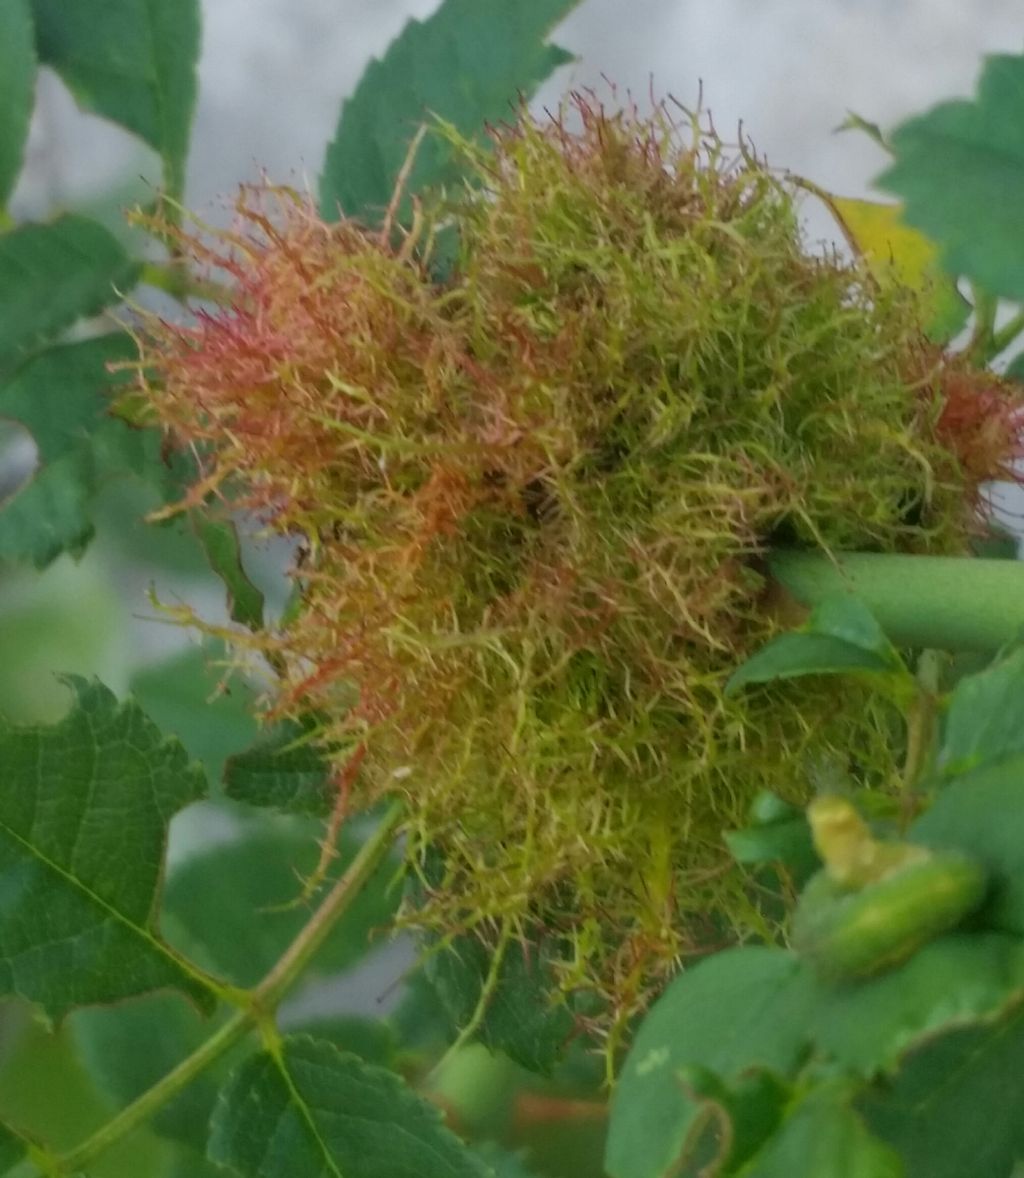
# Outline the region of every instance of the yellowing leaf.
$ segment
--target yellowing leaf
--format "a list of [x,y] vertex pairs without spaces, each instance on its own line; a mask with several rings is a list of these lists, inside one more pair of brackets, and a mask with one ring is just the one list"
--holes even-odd
[[938,343],[948,340],[963,327],[969,314],[969,305],[957,289],[955,281],[941,266],[939,249],[929,238],[904,222],[902,205],[838,197],[818,192],[838,221],[852,249],[864,259],[880,282],[897,281],[923,294],[929,336]]

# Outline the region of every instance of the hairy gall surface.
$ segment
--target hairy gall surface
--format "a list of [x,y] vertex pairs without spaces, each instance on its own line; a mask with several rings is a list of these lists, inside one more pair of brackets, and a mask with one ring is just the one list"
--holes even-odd
[[[730,153],[701,120],[607,112],[581,98],[560,119],[499,129],[489,153],[461,144],[475,181],[435,216],[418,210],[412,230],[323,223],[306,200],[281,190],[244,192],[234,232],[184,241],[198,262],[234,280],[230,303],[183,324],[149,323],[142,338],[142,390],[177,442],[197,447],[207,470],[194,498],[216,493],[302,543],[295,606],[272,632],[238,639],[267,653],[281,676],[272,715],[316,715],[337,767],[339,817],[395,793],[406,799],[409,862],[418,871],[429,847],[442,856],[409,919],[446,933],[476,929],[488,938],[545,932],[565,947],[559,977],[564,989],[590,991],[602,1026],[622,1025],[685,959],[750,932],[771,935],[755,884],[730,861],[721,832],[743,824],[751,798],[765,787],[800,802],[824,779],[884,789],[895,778],[899,720],[858,688],[823,680],[759,687],[727,700],[722,688],[737,663],[777,630],[758,560],[773,543],[832,549],[949,553],[961,551],[976,520],[979,488],[1014,457],[1017,406],[991,377],[979,401],[971,372],[924,341],[913,296],[838,258],[807,253],[790,188],[742,149]],[[431,241],[457,223],[459,260],[440,278]]]

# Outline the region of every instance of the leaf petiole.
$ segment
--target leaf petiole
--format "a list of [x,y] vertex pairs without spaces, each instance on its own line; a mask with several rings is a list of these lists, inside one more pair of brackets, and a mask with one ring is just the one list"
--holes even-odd
[[387,855],[402,819],[402,805],[395,803],[305,926],[266,977],[251,991],[231,991],[231,997],[245,1004],[205,1042],[175,1068],[74,1149],[57,1159],[51,1172],[55,1175],[70,1175],[82,1169],[146,1120],[249,1032],[258,1027],[267,1043],[277,1034],[273,1027],[276,1008]]

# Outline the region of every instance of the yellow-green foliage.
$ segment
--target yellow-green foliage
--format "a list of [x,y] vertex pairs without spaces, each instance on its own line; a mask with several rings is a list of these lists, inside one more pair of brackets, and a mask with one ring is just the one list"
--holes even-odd
[[344,745],[337,757],[342,808],[398,792],[407,800],[409,861],[416,867],[429,846],[441,850],[445,871],[411,919],[442,930],[551,931],[565,944],[562,983],[597,993],[610,1021],[635,1011],[682,958],[762,925],[755,889],[729,861],[720,833],[742,823],[751,797],[766,786],[792,799],[807,798],[822,767],[883,788],[893,774],[893,719],[857,689],[824,681],[722,696],[730,670],[776,629],[757,560],[774,539],[820,547],[952,552],[962,545],[977,487],[935,432],[943,407],[943,359],[923,342],[912,297],[835,258],[808,256],[788,186],[743,152],[729,153],[698,119],[607,113],[581,99],[565,111],[573,125],[524,119],[497,134],[493,154],[463,145],[476,179],[455,202],[462,254],[449,279],[432,281],[422,253],[434,227],[425,217],[415,239],[322,223],[301,200],[280,194],[275,213],[251,197],[219,263],[239,280],[235,305],[188,328],[157,328],[144,348],[149,397],[180,437],[212,443],[214,466],[204,488],[238,475],[238,500],[261,511],[273,528],[305,537],[301,608],[267,640],[283,675],[276,711],[325,714],[324,738]]

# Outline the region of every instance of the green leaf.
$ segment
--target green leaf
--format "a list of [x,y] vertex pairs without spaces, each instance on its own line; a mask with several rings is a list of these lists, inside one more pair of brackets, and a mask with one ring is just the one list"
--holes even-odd
[[736,1173],[777,1129],[791,1095],[790,1089],[771,1073],[760,1069],[746,1074],[730,1085],[723,1083],[718,1076],[704,1068],[691,1067],[680,1070],[679,1081],[687,1095],[697,1103],[702,1126],[690,1158],[681,1173],[699,1178],[712,1173]]
[[120,294],[135,284],[139,271],[138,264],[130,259],[119,242],[97,222],[75,215],[68,215],[46,224],[25,225],[0,236],[0,371],[30,349],[74,323],[79,318],[93,315],[119,300]]
[[839,594],[825,599],[812,612],[807,622],[797,630],[776,637],[738,668],[731,677],[726,688],[727,694],[734,694],[747,685],[816,674],[862,673],[888,680],[896,690],[913,690],[913,681],[902,660],[865,604],[852,594]]
[[[303,880],[317,864],[323,832],[319,824],[273,821],[249,828],[235,841],[213,847],[184,861],[169,879],[164,907],[167,937],[187,950],[197,946],[206,960],[233,983],[250,986],[262,978],[309,919],[316,897],[299,904]],[[320,952],[314,965],[324,973],[347,969],[366,953],[374,933],[388,927],[398,904],[400,888],[391,886],[395,867],[387,862],[361,891]],[[359,849],[360,839],[347,827],[342,836],[332,877],[345,869]]]
[[177,742],[165,739],[134,702],[119,703],[107,689],[94,682],[69,678],[75,703],[65,718],[51,727],[14,727],[0,721],[0,762],[5,776],[0,796],[0,876],[4,881],[0,910],[0,993],[20,995],[41,1005],[53,1020],[79,1005],[110,1002],[163,987],[177,988],[206,1010],[215,1003],[207,984],[155,934],[155,921],[168,824],[173,814],[203,794],[203,779]]
[[1024,755],[1024,646],[980,672],[961,679],[952,695],[944,727],[944,738],[939,757],[939,766],[945,776],[952,777]]
[[36,67],[31,9],[28,0],[6,0],[0,7],[0,211],[5,206],[21,168],[24,144],[27,137],[33,104]]
[[[749,1165],[741,1171],[743,1178],[905,1178],[901,1159],[893,1150],[872,1136],[861,1119],[849,1106],[849,1099],[838,1085],[828,1085],[811,1091],[786,1118],[779,1131]],[[966,1178],[967,1174],[990,1174],[983,1170],[963,1170],[959,1178]]]
[[979,770],[957,778],[940,792],[929,810],[910,827],[909,836],[912,841],[939,848],[957,848],[971,856],[989,873],[989,895],[976,919],[988,928],[1024,935],[1024,789],[1018,764],[1011,762]]
[[[387,206],[417,126],[433,115],[446,120],[467,136],[479,136],[487,124],[509,119],[520,95],[528,96],[553,70],[572,59],[568,52],[545,42],[550,31],[578,4],[578,0],[457,0],[448,0],[426,21],[410,21],[382,58],[370,63],[353,95],[344,104],[336,134],[326,153],[320,189],[321,211],[330,220],[343,213],[376,222]],[[434,134],[421,143],[406,189],[409,194],[459,178],[451,146]]]
[[211,783],[219,780],[228,757],[250,744],[256,734],[255,693],[245,681],[236,676],[224,683],[224,649],[217,643],[207,643],[200,647],[190,648],[162,662],[147,664],[131,679],[131,692],[162,730],[177,737],[191,757],[203,764]]
[[[530,1071],[548,1075],[563,1053],[574,1028],[574,1018],[563,1000],[552,1003],[553,984],[549,962],[550,945],[545,943],[523,946],[514,941],[508,944],[499,963],[497,981],[489,997],[475,1037],[492,1050],[499,1050]],[[477,938],[469,935],[456,938],[450,946],[432,953],[426,959],[425,970],[455,1028],[461,1030],[473,1019],[492,970],[493,952]]]
[[304,725],[296,722],[285,723],[269,733],[252,748],[231,757],[225,766],[224,781],[227,796],[242,803],[300,815],[325,816],[332,810],[336,797],[330,766],[321,750],[309,740],[316,730],[316,723],[311,720]]
[[781,949],[745,947],[722,951],[687,970],[671,984],[643,1021],[627,1059],[614,1097],[605,1166],[613,1178],[659,1178],[672,1172],[697,1126],[699,1105],[687,1095],[678,1081],[681,1070],[695,1065],[715,1073],[727,1084],[749,1069],[761,1067],[786,1076],[798,1062],[809,1035],[806,1016],[813,994],[812,983],[797,959]]
[[342,1051],[356,1056],[366,1063],[397,1070],[399,1040],[397,1032],[389,1023],[382,1020],[353,1015],[335,1015],[311,1020],[303,1020],[289,1028],[290,1032],[329,1042]]
[[15,1165],[22,1160],[26,1152],[26,1143],[20,1135],[0,1121],[0,1175],[4,1174]]
[[812,1014],[817,1043],[840,1063],[863,1074],[894,1068],[902,1056],[926,1039],[959,1026],[994,1019],[1011,1003],[1024,997],[1024,944],[1017,938],[1001,934],[979,932],[974,934],[952,933],[922,947],[903,965],[855,986],[824,989]]
[[76,558],[81,555],[94,533],[89,504],[89,480],[87,458],[77,453],[63,456],[47,466],[45,478],[36,476],[12,498],[0,504],[0,559],[14,563],[30,562],[38,568],[44,568],[65,550]]
[[1018,1157],[1024,1156],[1024,1120],[1021,1116],[1020,1076],[1024,1073],[1024,1008],[1017,1006],[1011,1016],[993,1025],[958,1030],[929,1042],[905,1061],[896,1076],[860,1099],[857,1103],[873,1133],[896,1149],[903,1161],[905,1178],[1008,1178]]
[[209,1151],[211,1159],[245,1178],[399,1178],[492,1178],[492,1171],[441,1123],[441,1112],[413,1093],[396,1074],[367,1064],[327,1043],[303,1037],[288,1037],[271,1053],[262,1053],[242,1065],[224,1089],[213,1120]]
[[987,58],[975,99],[946,102],[899,126],[890,138],[895,161],[879,178],[877,183],[905,200],[907,221],[923,230],[942,248],[944,264],[950,273],[969,276],[990,293],[1024,301],[1024,56],[998,55]]
[[114,381],[107,365],[130,358],[134,350],[129,337],[122,333],[53,348],[35,355],[0,382],[0,417],[22,424],[31,434],[38,451],[38,466],[28,483],[0,505],[0,560],[29,561],[42,568],[65,550],[78,554],[93,534],[92,504],[104,474],[104,447],[130,431],[127,426],[106,416]]
[[[208,1038],[214,1028],[175,995],[157,994],[128,1002],[111,1009],[97,1008],[77,1011],[69,1020],[85,1066],[115,1107],[124,1107],[167,1073]],[[150,1123],[153,1130],[188,1150],[181,1163],[183,1176],[189,1173],[185,1163],[191,1162],[198,1170],[214,1172],[204,1159],[209,1133],[209,1124],[219,1090],[229,1072],[252,1052],[251,1041],[243,1041],[194,1080],[156,1112]],[[336,1016],[297,1023],[290,1031],[323,1039],[367,1062],[395,1070],[398,1044],[396,1034],[386,1022],[354,1016]]]
[[71,451],[105,419],[111,390],[108,365],[129,360],[135,352],[130,337],[123,333],[116,333],[39,352],[0,384],[0,412],[5,418],[22,423],[32,434],[43,466]]
[[221,579],[227,589],[229,612],[232,620],[253,630],[263,628],[264,595],[250,580],[243,566],[238,534],[233,520],[214,518],[205,512],[193,511],[191,517],[194,528],[213,572]]
[[395,1030],[404,1052],[417,1054],[425,1058],[439,1058],[453,1042],[457,1032],[453,1027],[451,1018],[435,988],[425,976],[423,969],[416,969],[407,977],[398,1004],[390,1016],[389,1023]]
[[161,155],[165,168],[165,181],[172,194],[181,194],[197,85],[196,70],[200,41],[199,0],[74,0],[32,0],[35,15],[37,46],[41,61],[55,68],[83,108],[110,119],[141,137]]
[[749,825],[741,829],[724,832],[724,839],[734,859],[739,863],[750,866],[780,865],[785,868],[795,886],[801,886],[820,867],[820,860],[814,847],[810,828],[804,811],[787,803],[776,795],[764,790],[755,800],[751,808]]
[[[553,978],[551,960],[562,948],[552,935],[523,943],[509,934],[489,941],[470,933],[443,942],[428,938],[422,973],[428,987],[423,987],[416,976],[408,1008],[397,1013],[407,1032],[411,1017],[418,1021],[412,1037],[426,1024],[429,1038],[436,1040],[438,1030],[447,1043],[453,1041],[472,1025],[474,1037],[493,1051],[499,1051],[528,1070],[548,1075],[564,1054],[575,1027],[575,1019]],[[432,849],[423,862],[423,877],[413,876],[409,888],[411,905],[420,905],[423,887],[444,887],[444,861],[441,855]]]

